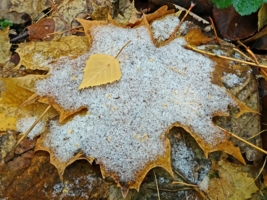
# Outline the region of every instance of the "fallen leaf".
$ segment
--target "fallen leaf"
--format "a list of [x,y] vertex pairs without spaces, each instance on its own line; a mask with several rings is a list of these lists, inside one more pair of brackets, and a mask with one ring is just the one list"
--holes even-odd
[[[225,38],[231,40],[235,40],[247,38],[252,35],[257,31],[257,13],[254,13],[250,15],[246,16],[240,16],[235,10],[233,6],[223,9],[219,9],[215,6],[214,5],[213,12],[213,16],[215,25],[218,32],[220,34]],[[248,23],[248,21],[250,22],[252,23]]]
[[[66,23],[70,28],[71,28],[71,25],[75,18],[76,17],[81,13],[87,13],[89,12],[91,14],[88,8],[90,5],[90,3],[89,2],[87,6],[87,2],[83,0],[70,1],[68,0],[63,0],[59,2],[56,2],[55,6],[57,6],[58,11],[55,9],[52,10],[51,16],[55,22],[55,32],[61,32],[65,30],[67,30]],[[66,24],[65,25],[64,21],[61,20],[63,19],[65,20]],[[56,36],[54,37],[59,37],[60,39],[60,35]]]
[[89,46],[88,41],[86,37],[70,36],[66,36],[68,37],[63,37],[57,40],[54,40],[50,42],[45,42],[47,41],[42,42],[34,43],[36,42],[21,43],[16,51],[20,57],[20,61],[16,68],[19,68],[23,64],[27,69],[31,69],[33,70],[37,69],[42,70],[48,70],[48,64],[54,61],[63,56],[71,55],[76,56],[83,54],[89,50]]
[[210,38],[204,35],[200,29],[194,28],[195,29],[191,29],[186,35],[185,38],[188,44],[196,46],[202,45],[207,43],[213,40],[213,38]]
[[265,3],[264,2],[258,12],[258,31],[260,31],[267,23],[267,4]]
[[86,63],[86,66],[84,70],[83,80],[78,89],[82,89],[94,86],[103,85],[101,84],[111,83],[120,79],[121,77],[121,73],[119,61],[114,57],[109,55],[101,54],[94,54],[89,57],[89,58]]
[[49,34],[54,32],[55,27],[55,23],[53,19],[51,18],[42,18],[41,20],[36,23],[29,26],[28,28],[29,40],[32,41],[40,40],[45,41],[50,41],[54,38],[54,34],[50,35]]
[[165,16],[169,14],[175,13],[174,12],[174,10],[168,10],[168,6],[165,5],[165,6],[160,7],[159,9],[154,12],[150,14],[146,15],[146,18],[149,23],[151,23],[155,20]]
[[0,42],[1,46],[0,53],[0,64],[3,64],[10,59],[11,54],[10,50],[11,44],[9,42],[10,38],[9,40],[9,28],[7,28],[3,30],[0,30]]
[[9,10],[9,12],[16,11],[14,12],[21,13],[26,13],[30,15],[33,21],[34,20],[35,20],[38,15],[43,11],[48,8],[51,7],[50,2],[49,0],[12,0],[10,1],[12,6],[11,7]]
[[213,199],[227,200],[246,199],[252,198],[251,197],[252,193],[253,193],[259,190],[258,189],[254,182],[254,178],[248,177],[248,173],[242,172],[242,166],[230,163],[226,161],[221,160],[218,162],[218,166],[213,166],[213,168],[211,171],[212,174],[215,171],[219,172],[218,173],[218,177],[210,178],[209,185],[209,187],[207,191],[208,195]]

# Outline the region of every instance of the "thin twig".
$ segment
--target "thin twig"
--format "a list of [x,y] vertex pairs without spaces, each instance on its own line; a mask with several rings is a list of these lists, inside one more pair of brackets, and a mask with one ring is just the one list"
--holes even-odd
[[233,61],[249,65],[253,66],[267,69],[267,66],[259,64],[254,64],[256,63],[241,60],[225,56],[219,55],[217,55],[213,53],[204,51],[196,48],[191,45],[187,44],[183,46],[186,48],[197,52],[204,54],[217,57],[222,58],[224,59]]
[[18,141],[16,144],[11,150],[12,151],[16,148],[25,137],[27,137],[27,136],[30,132],[42,118],[48,111],[51,107],[51,105],[49,105],[45,110],[39,117],[31,126],[23,135]]
[[59,17],[64,24],[70,35],[72,35],[71,30],[68,24],[65,19],[64,19],[62,15],[59,11],[56,4],[54,4],[53,0],[49,0],[53,10],[54,8],[57,13],[58,13]]
[[[195,19],[202,22],[204,24],[209,24],[209,22],[199,16],[194,13],[190,11],[188,14],[194,18]],[[178,5],[174,4],[173,5],[179,10],[186,11],[187,12],[187,9],[184,8]]]
[[267,155],[267,151],[266,151],[263,149],[253,144],[238,136],[233,133],[230,132],[224,129],[223,128],[216,125],[216,127],[217,127],[221,130],[228,133],[233,137],[239,140],[252,147],[263,153]]
[[257,179],[262,172],[266,164],[267,157],[266,156],[263,164],[259,172],[254,180],[245,187],[247,187],[257,180]]
[[156,175],[154,168],[153,170],[154,176],[157,190],[158,200],[160,200],[160,195],[159,191],[157,178]]
[[191,187],[199,187],[197,185],[185,183],[186,182],[174,182],[176,181],[172,182],[172,184],[180,184]]
[[243,56],[248,60],[253,62],[254,60],[241,51],[239,49],[235,48],[232,49],[237,52]]
[[249,47],[248,47],[239,40],[237,40],[237,43],[245,48],[247,52],[251,55],[254,60],[255,63],[258,64],[259,64],[259,63],[255,55],[250,49]]
[[215,38],[218,44],[220,44],[220,43],[217,33],[214,23],[211,17],[209,17],[209,19],[211,23],[212,28],[215,36]]
[[191,4],[189,8],[186,12],[182,19],[181,20],[178,25],[172,33],[168,40],[167,41],[167,42],[172,40],[174,37],[176,33],[179,29],[181,25],[185,19],[186,17],[192,9],[196,4],[192,2],[191,3]]
[[188,182],[188,180],[176,170],[174,169],[173,169],[176,174],[180,177],[186,182]]

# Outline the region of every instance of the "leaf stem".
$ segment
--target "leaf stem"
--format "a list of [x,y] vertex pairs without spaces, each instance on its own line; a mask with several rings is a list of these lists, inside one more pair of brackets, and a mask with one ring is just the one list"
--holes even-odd
[[116,58],[119,56],[122,51],[131,41],[128,41],[128,42],[124,44],[124,45],[120,50],[115,57]]

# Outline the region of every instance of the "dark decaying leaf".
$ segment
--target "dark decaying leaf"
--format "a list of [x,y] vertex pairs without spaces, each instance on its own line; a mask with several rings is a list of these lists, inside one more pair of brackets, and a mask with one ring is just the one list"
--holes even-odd
[[252,14],[248,16],[242,16],[238,14],[232,6],[229,7],[224,9],[219,9],[214,6],[213,11],[213,16],[217,31],[226,39],[233,40],[243,39],[248,37],[254,34],[257,30],[257,13]]

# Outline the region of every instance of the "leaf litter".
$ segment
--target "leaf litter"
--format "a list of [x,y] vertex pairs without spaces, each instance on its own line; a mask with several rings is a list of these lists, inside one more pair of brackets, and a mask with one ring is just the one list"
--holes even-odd
[[[233,147],[228,141],[228,137],[212,124],[212,118],[215,112],[227,113],[228,104],[237,105],[224,88],[211,83],[211,73],[215,64],[213,61],[201,55],[185,49],[181,47],[186,43],[183,38],[176,39],[164,46],[158,48],[154,45],[149,26],[143,25],[133,29],[127,29],[110,24],[106,25],[98,25],[94,23],[90,28],[92,42],[90,52],[74,59],[62,58],[58,62],[47,65],[50,69],[48,77],[37,82],[35,89],[37,94],[42,97],[50,97],[65,110],[76,110],[83,106],[88,108],[87,115],[77,115],[70,121],[61,125],[56,121],[51,121],[49,125],[49,133],[43,133],[38,143],[37,149],[47,148],[53,154],[52,159],[57,167],[62,163],[68,163],[77,153],[82,152],[86,157],[95,158],[101,166],[103,177],[111,176],[124,187],[139,189],[140,184],[148,170],[156,166],[162,166],[171,172],[169,153],[169,143],[165,136],[165,132],[174,125],[181,126],[187,129],[201,144],[206,156],[210,151],[224,150],[243,161],[238,149]],[[128,40],[132,42],[123,50],[118,58],[121,65],[122,77],[120,81],[110,84],[81,90],[77,90],[82,80],[82,73],[87,58],[93,54],[100,54],[115,55]],[[163,29],[154,30],[153,35],[164,30]],[[61,167],[60,174],[64,173],[64,167]],[[172,68],[179,70],[182,74],[175,72]],[[166,24],[173,21],[166,18]],[[163,163],[162,156],[167,158]]]
[[[211,83],[211,75],[215,65],[213,61],[192,51],[187,50],[182,47],[187,42],[182,38],[176,39],[164,46],[157,48],[151,36],[151,28],[145,23],[134,29],[125,29],[112,24],[102,25],[95,24],[90,26],[91,44],[90,52],[76,58],[65,57],[60,59],[55,63],[48,63],[45,67],[49,68],[49,77],[38,81],[34,89],[36,93],[44,98],[52,98],[62,109],[75,111],[82,107],[86,107],[89,111],[84,115],[77,115],[64,124],[60,124],[56,121],[49,121],[49,132],[43,133],[38,141],[36,150],[46,148],[51,154],[51,162],[59,169],[61,176],[70,160],[80,159],[80,152],[92,162],[92,158],[96,158],[96,162],[100,164],[103,177],[112,176],[122,187],[138,189],[144,177],[151,168],[161,166],[172,174],[170,163],[170,145],[164,134],[174,125],[181,126],[188,130],[198,142],[202,141],[201,147],[206,155],[210,152],[218,150],[218,146],[226,142],[226,146],[220,146],[221,150],[227,151],[242,161],[238,148],[233,149],[233,145],[227,142],[229,137],[212,124],[212,118],[217,111],[225,115],[228,105],[237,105],[235,101],[224,88]],[[122,77],[119,81],[111,84],[80,90],[76,90],[82,81],[82,74],[87,58],[92,54],[102,54],[113,55],[129,40],[133,41],[122,52],[118,59],[121,65]],[[154,30],[153,35],[164,30]],[[183,73],[178,73],[174,69]]]

